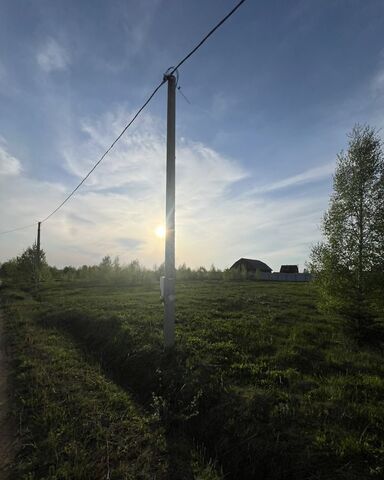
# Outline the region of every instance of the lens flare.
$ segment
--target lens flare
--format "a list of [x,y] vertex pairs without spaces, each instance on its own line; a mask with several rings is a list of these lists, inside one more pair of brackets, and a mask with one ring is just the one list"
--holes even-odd
[[155,235],[159,238],[164,238],[165,236],[165,227],[163,226],[159,226],[157,227],[156,227],[155,231]]

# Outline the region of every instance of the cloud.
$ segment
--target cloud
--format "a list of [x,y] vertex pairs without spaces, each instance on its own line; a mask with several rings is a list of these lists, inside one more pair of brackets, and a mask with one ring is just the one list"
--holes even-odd
[[122,239],[118,239],[118,242],[124,247],[131,249],[137,249],[137,247],[141,246],[144,242],[141,240],[133,238],[120,238]]
[[[140,119],[140,129],[133,128],[124,136],[108,155],[100,166],[89,179],[86,183],[94,190],[117,188],[130,185],[141,188],[154,187],[164,171],[165,150],[164,145],[165,137],[159,122],[147,115],[143,115]],[[75,140],[71,138],[64,143],[61,148],[68,172],[79,178],[83,177],[92,167],[116,137],[120,134],[122,127],[132,116],[131,112],[120,108],[115,112],[106,114],[97,121],[88,119],[81,122],[80,127],[83,137]]]
[[308,170],[296,175],[288,177],[284,179],[261,186],[257,187],[251,191],[251,194],[260,193],[265,193],[296,186],[301,185],[308,183],[316,182],[323,179],[328,177],[333,174],[335,167],[334,161]]
[[218,91],[213,94],[212,98],[212,102],[210,110],[211,114],[216,118],[220,118],[227,114],[237,107],[238,101],[234,96],[230,96],[226,93]]
[[[311,181],[325,175],[329,167],[320,167],[271,184],[268,189],[254,191],[252,195],[245,195],[234,188],[241,179],[252,180],[246,169],[233,159],[227,157],[207,146],[184,138],[178,140],[176,164],[176,262],[194,266],[215,264],[219,267],[227,267],[240,257],[260,258],[276,269],[282,263],[297,263],[302,265],[307,258],[310,244],[319,238],[318,224],[328,198],[309,194],[291,192],[282,199],[266,197],[265,192],[286,186]],[[164,222],[165,190],[165,124],[148,114],[141,117],[134,128],[124,136],[90,178],[69,202],[42,227],[42,243],[50,262],[58,265],[96,263],[105,255],[118,256],[125,263],[137,258],[147,266],[162,263],[164,255],[164,242],[153,234],[155,227]],[[131,116],[129,111],[122,108],[104,115],[94,122],[91,118],[81,122],[82,134],[69,139],[62,145],[65,167],[74,177],[73,184],[65,188],[59,184],[45,183],[19,176],[0,185],[0,200],[6,214],[2,219],[4,229],[41,219],[54,209],[95,162]],[[20,253],[20,246],[32,243],[35,233],[27,230],[13,233],[2,250],[3,259]]]
[[56,40],[52,38],[48,38],[46,42],[37,54],[37,61],[40,67],[47,73],[55,71],[64,70],[69,66],[70,62],[70,58],[68,53],[63,46],[59,45],[59,44]]
[[371,86],[373,94],[375,97],[379,97],[384,94],[384,67],[383,69],[378,71],[373,77]]
[[[161,192],[164,188],[166,150],[165,124],[149,115],[144,115],[139,119],[140,126],[126,133],[86,183],[95,191],[128,187],[131,195],[143,196],[145,192]],[[200,143],[181,138],[177,147],[177,176],[180,199],[198,202],[198,198],[220,194],[231,184],[245,177],[246,173],[238,164]],[[109,113],[96,122],[88,121],[82,122],[83,141],[77,144],[77,148],[73,148],[73,140],[70,145],[63,145],[61,149],[68,171],[80,179],[88,172],[106,149],[117,136],[128,119],[132,118],[132,113],[123,109],[113,114]]]
[[384,95],[384,48],[380,54],[378,67],[372,77],[371,76],[370,89],[371,93],[375,99],[382,99]]
[[161,52],[157,51],[157,55],[153,57],[153,41],[151,41],[151,33],[153,33],[153,23],[158,19],[158,10],[162,3],[162,0],[142,0],[139,2],[113,2],[109,8],[115,10],[114,15],[121,20],[118,30],[123,39],[120,46],[122,53],[117,59],[110,55],[102,55],[92,56],[91,60],[96,66],[100,70],[116,74],[126,69],[131,69],[135,57],[146,58],[150,57],[152,66],[153,62],[157,62],[159,68],[163,68],[164,64],[161,56]]
[[377,72],[373,79],[372,85],[374,90],[380,92],[384,90],[384,69],[378,72]]
[[20,173],[22,169],[20,161],[12,155],[8,153],[7,149],[7,145],[4,139],[0,136],[0,176],[8,176],[21,174]]
[[132,56],[140,52],[144,48],[149,36],[150,29],[155,19],[156,19],[157,11],[161,3],[161,0],[143,0],[135,5],[136,10],[133,14],[132,6],[123,5],[121,14],[124,19],[125,42],[127,47],[126,50],[127,55]]

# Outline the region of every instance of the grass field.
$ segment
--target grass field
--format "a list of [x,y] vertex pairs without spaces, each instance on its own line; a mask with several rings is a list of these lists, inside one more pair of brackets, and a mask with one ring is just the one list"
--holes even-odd
[[27,294],[4,291],[8,334],[14,360],[15,415],[20,418],[21,447],[15,467],[19,478],[90,478],[260,479],[265,480],[314,479],[384,479],[384,368],[382,351],[358,347],[344,337],[337,319],[322,314],[317,310],[311,285],[267,282],[204,282],[184,283],[177,286],[177,346],[173,352],[164,352],[162,345],[162,308],[157,287],[90,287],[72,284],[62,284],[43,289],[38,302]]

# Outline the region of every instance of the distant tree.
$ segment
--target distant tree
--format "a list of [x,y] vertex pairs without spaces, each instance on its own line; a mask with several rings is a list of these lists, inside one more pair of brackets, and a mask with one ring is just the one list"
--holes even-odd
[[375,332],[377,318],[383,315],[384,281],[384,164],[381,140],[376,131],[368,126],[356,126],[351,131],[348,151],[339,153],[333,184],[334,191],[331,197],[329,208],[323,217],[322,228],[325,240],[314,247],[312,252],[310,266],[315,276],[315,282],[321,293],[322,305],[340,313],[347,321],[347,326],[360,340]]
[[50,266],[49,269],[50,274],[52,278],[52,279],[59,280],[61,277],[61,272],[58,268],[54,266]]
[[249,280],[255,278],[255,274],[249,273],[246,269],[244,265],[239,266],[241,267],[235,268],[231,268],[224,270],[223,275],[224,280],[229,281],[244,281]]
[[113,261],[113,267],[114,273],[119,273],[121,269],[119,257],[117,256],[116,255]]
[[196,272],[196,276],[198,280],[206,279],[208,274],[207,270],[204,266],[200,266],[197,270]]
[[165,274],[165,264],[163,263],[156,267],[154,269],[158,277],[164,276]]
[[46,281],[50,279],[52,275],[49,267],[46,261],[45,254],[43,250],[38,253],[37,245],[35,243],[32,247],[28,247],[21,255],[2,264],[1,273],[6,282],[25,287],[29,287],[35,284],[38,279],[41,280]]
[[212,264],[208,273],[208,278],[212,280],[220,280],[223,278],[223,274],[221,270],[216,268],[214,264]]
[[17,265],[16,258],[10,260],[3,263],[2,264],[0,270],[0,275],[3,281],[8,282],[13,281],[11,280],[17,278],[18,274],[17,273]]
[[76,277],[77,272],[75,268],[71,266],[67,266],[63,268],[62,273],[64,279],[70,281],[75,279]]
[[179,280],[189,280],[193,278],[193,273],[191,269],[184,263],[181,265],[179,265],[176,271],[176,278]]
[[104,272],[108,272],[112,270],[113,265],[111,257],[109,255],[104,257],[103,258],[99,265],[100,270],[101,270]]

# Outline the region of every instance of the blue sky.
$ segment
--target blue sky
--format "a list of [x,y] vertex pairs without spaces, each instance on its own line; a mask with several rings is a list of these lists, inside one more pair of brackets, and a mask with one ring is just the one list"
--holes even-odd
[[[229,266],[240,257],[260,258],[276,270],[283,263],[305,264],[312,244],[320,239],[319,223],[328,203],[336,154],[347,145],[347,134],[355,123],[368,123],[381,129],[384,123],[384,2],[380,0],[274,0],[249,0],[180,70],[179,85],[191,103],[177,96],[177,262],[193,266],[206,265]],[[1,231],[43,219],[73,188],[128,121],[168,68],[178,62],[236,2],[224,0],[58,1],[2,0],[0,22],[0,171]],[[152,233],[164,218],[165,124],[166,88],[162,89],[126,136],[74,198],[43,226],[43,245],[50,263],[55,265],[97,263],[104,254],[119,255],[123,262],[137,258],[148,267],[163,260],[163,241]],[[34,240],[34,229],[1,236],[0,261],[16,255]]]

